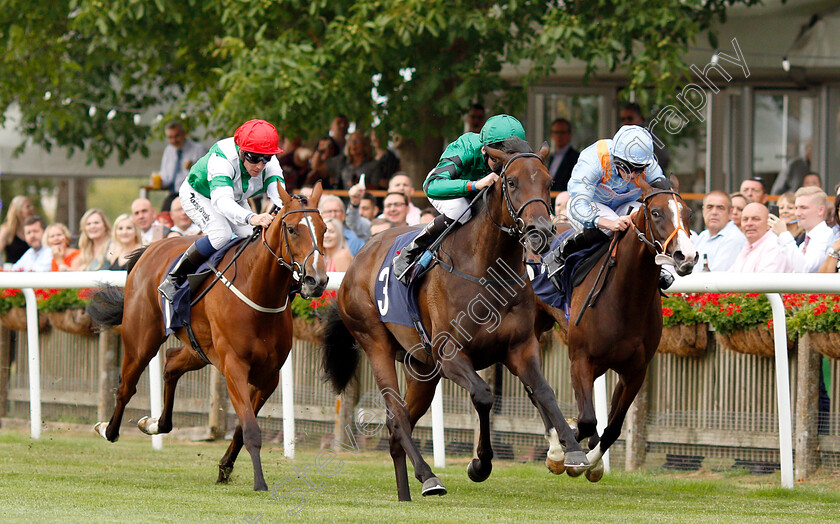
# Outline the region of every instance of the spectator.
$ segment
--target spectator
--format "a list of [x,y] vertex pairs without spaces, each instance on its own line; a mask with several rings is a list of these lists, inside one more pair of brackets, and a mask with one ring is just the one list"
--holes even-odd
[[81,217],[79,228],[80,232],[79,245],[81,253],[74,262],[72,269],[79,271],[88,271],[108,269],[110,265],[107,257],[110,247],[111,224],[101,209],[91,208]]
[[362,199],[365,193],[364,189],[360,184],[356,184],[348,191],[349,201],[349,206],[346,213],[344,224],[352,230],[365,242],[370,236],[370,220],[361,215],[361,210],[360,210]]
[[568,203],[570,199],[570,193],[567,191],[561,191],[557,196],[555,200],[554,213],[555,217],[562,217],[565,221],[567,209]]
[[160,173],[162,187],[168,189],[169,194],[163,204],[162,209],[169,209],[169,203],[177,197],[180,186],[187,177],[191,167],[208,151],[203,145],[188,138],[183,124],[178,120],[167,123],[165,127],[165,133],[168,144],[165,148],[161,160]]
[[298,194],[299,194],[307,198],[311,197],[313,189],[314,189],[313,186],[309,185],[304,185],[299,189]]
[[694,272],[703,271],[707,261],[710,271],[726,271],[730,269],[739,253],[746,242],[746,238],[730,218],[730,211],[731,203],[729,195],[719,190],[714,190],[706,195],[703,201],[702,213],[706,229],[700,233],[694,244],[700,256],[699,262],[695,267]]
[[376,199],[371,193],[365,192],[362,197],[359,206],[359,214],[370,221],[374,220],[380,212]]
[[832,234],[830,239],[831,245],[827,252],[827,256],[820,268],[819,272],[824,273],[836,273],[840,267],[840,255],[837,253],[840,252],[840,197],[835,197],[833,208],[833,214],[834,224],[832,228]]
[[803,229],[799,226],[799,221],[796,217],[795,210],[795,197],[794,193],[789,191],[779,196],[778,200],[779,218],[787,225],[787,229],[795,239],[798,246],[804,241],[805,233]]
[[139,198],[134,200],[131,206],[132,218],[140,231],[143,245],[148,245],[152,242],[165,237],[170,232],[161,223],[156,220],[154,208],[149,200],[144,198]]
[[552,178],[551,191],[566,191],[571,174],[579,156],[579,152],[571,146],[572,127],[570,122],[564,118],[556,118],[551,125],[551,132],[554,149],[554,153],[546,159],[550,174]]
[[440,213],[432,206],[422,209],[421,215],[420,224],[427,224],[433,221]]
[[803,178],[801,187],[816,187],[822,189],[822,181],[820,175],[816,173],[809,173]]
[[23,229],[25,220],[34,215],[34,208],[28,196],[20,195],[13,198],[8,208],[6,219],[0,227],[0,245],[4,252],[6,263],[16,263],[21,257],[30,247],[26,241]]
[[40,216],[32,215],[25,219],[23,227],[25,241],[29,247],[13,266],[13,271],[27,271],[48,272],[51,270],[52,258],[52,250],[43,245],[42,241],[44,232],[45,222]]
[[[635,125],[647,127],[646,120],[639,105],[635,103],[626,103],[620,110],[620,125]],[[656,138],[654,141],[654,152],[657,162],[663,173],[667,172],[667,169],[670,163],[670,154],[664,146],[660,147]],[[649,129],[652,135],[657,136],[653,129]]]
[[389,192],[384,199],[384,218],[390,222],[393,227],[407,226],[406,218],[408,211],[408,199],[403,192]]
[[380,177],[379,166],[373,157],[370,141],[362,131],[356,131],[349,136],[345,150],[345,161],[340,170],[340,176],[343,188],[349,189],[354,185],[359,183],[360,175],[365,174],[365,180],[366,186],[375,189],[380,188]]
[[801,245],[797,246],[794,238],[787,229],[787,225],[777,217],[769,217],[773,232],[778,236],[778,243],[791,265],[794,272],[801,273],[816,273],[825,260],[826,253],[830,245],[832,230],[826,224],[824,218],[827,205],[827,196],[823,191],[817,188],[810,187],[797,189],[795,203],[796,209],[795,213],[800,225],[805,231],[805,238]]
[[739,193],[734,193],[730,195],[731,206],[730,211],[730,218],[738,228],[743,229],[741,225],[741,216],[745,207],[748,203],[745,197]]
[[55,223],[50,225],[45,229],[43,237],[46,239],[46,246],[50,248],[52,254],[51,271],[70,271],[73,262],[82,251],[70,248],[70,242],[71,236],[67,226],[61,223]]
[[[413,195],[415,190],[412,184],[410,177],[404,173],[401,172],[394,175],[389,182],[388,187],[388,192],[401,192],[405,194],[408,202],[408,208],[406,219],[408,225],[415,225],[419,223],[421,214],[420,209],[415,206],[411,201]],[[383,213],[380,217],[386,218]]]
[[391,228],[391,223],[387,220],[383,218],[375,218],[371,223],[371,236],[375,235]]
[[775,235],[771,230],[768,222],[769,212],[764,205],[757,203],[750,203],[744,208],[741,219],[744,233],[747,241],[730,269],[730,272],[762,272],[766,273],[779,272],[791,272],[791,265],[779,246]]
[[344,236],[342,223],[337,218],[325,218],[326,230],[324,236],[323,245],[325,252],[326,270],[329,272],[346,272],[353,260],[353,256],[347,246],[346,240]]
[[486,111],[484,106],[479,103],[473,103],[470,107],[466,116],[466,132],[479,133],[486,120]]
[[[344,205],[340,198],[333,195],[323,194],[318,204],[318,208],[323,218],[335,218],[344,224],[346,219],[346,213]],[[343,227],[343,233],[350,251],[353,256],[359,251],[364,244],[365,240],[369,237],[369,225],[368,228],[368,233],[363,240],[349,227]]]
[[[140,232],[130,215],[126,214],[121,214],[115,220],[113,226],[111,248],[108,255],[108,259],[112,270],[120,270],[125,269],[128,255],[141,248],[142,244]],[[180,198],[172,202],[180,202]]]
[[282,169],[287,191],[291,192],[295,190],[303,184],[309,169],[309,161],[311,157],[312,151],[308,149],[300,147],[301,141],[300,135],[292,139],[284,138],[281,148],[284,152],[278,156],[278,161]]
[[[393,175],[400,170],[400,159],[393,150],[388,147],[387,141],[383,144],[381,136],[382,132],[377,133],[376,129],[372,129],[370,136],[370,141],[373,148],[374,158],[377,164],[378,182],[377,188],[382,188],[386,187],[388,182]],[[367,188],[374,189],[370,184],[366,184]]]
[[168,234],[168,238],[174,237],[198,235],[202,233],[200,229],[196,224],[195,225],[183,209],[180,198],[172,201],[170,211],[170,217],[173,222],[173,226]]
[[754,202],[758,202],[767,206],[771,214],[778,215],[778,208],[773,201],[769,201],[764,180],[763,177],[755,176],[753,177],[742,181],[739,192],[744,196],[748,203]]
[[343,114],[338,114],[333,120],[330,125],[329,134],[336,143],[337,143],[339,151],[344,149],[346,145],[346,137],[349,127],[349,120],[347,116]]
[[[338,143],[334,139],[329,136],[323,136],[318,142],[316,149],[311,158],[311,169],[307,175],[303,185],[312,187],[318,180],[322,181],[324,189],[336,189],[340,188],[340,175],[339,170],[344,160],[343,155],[340,151]],[[338,169],[334,168],[338,165]]]
[[806,152],[804,157],[797,157],[787,164],[777,177],[771,189],[771,193],[775,195],[779,195],[789,191],[794,191],[803,185],[803,179],[811,170],[811,156],[812,150],[810,139],[806,145]]

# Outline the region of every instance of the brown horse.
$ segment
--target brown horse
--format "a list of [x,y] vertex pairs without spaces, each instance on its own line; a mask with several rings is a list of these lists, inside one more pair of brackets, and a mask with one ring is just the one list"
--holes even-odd
[[[501,362],[518,377],[541,415],[553,449],[568,446],[565,464],[548,461],[557,474],[565,467],[570,475],[579,475],[587,468],[586,458],[558,406],[554,392],[542,375],[539,343],[532,328],[535,303],[532,287],[528,285],[523,260],[523,242],[535,252],[546,252],[553,232],[547,204],[551,180],[543,161],[549,150],[546,145],[537,156],[523,140],[507,152],[489,150],[499,178],[472,207],[473,218],[444,239],[437,261],[418,285],[419,316],[428,330],[431,348],[425,353],[415,328],[381,321],[374,289],[383,262],[396,237],[410,230],[402,227],[373,237],[358,254],[344,278],[338,294],[338,308],[329,319],[325,333],[324,364],[327,375],[337,391],[342,391],[353,377],[359,358],[356,341],[367,355],[386,406],[390,436],[390,451],[395,469],[399,501],[411,500],[405,457],[410,458],[424,495],[447,493],[445,488],[424,460],[411,437],[414,426],[429,407],[441,376],[448,378],[468,391],[479,417],[480,431],[477,454],[468,467],[468,476],[477,483],[486,479],[492,470],[489,414],[493,403],[492,389],[475,371]],[[401,355],[406,366],[407,388],[403,398],[399,393],[395,362]]]
[[[680,276],[691,273],[698,256],[689,238],[690,210],[677,192],[653,190],[642,181],[645,193],[642,206],[634,215],[632,228],[621,233],[588,276],[573,292],[570,307],[570,324],[562,310],[551,307],[538,299],[535,326],[537,336],[552,328],[556,320],[567,333],[572,382],[579,411],[576,437],[579,442],[588,437],[590,450],[587,456],[591,465],[585,476],[595,483],[603,476],[602,456],[619,437],[626,413],[643,384],[648,366],[658,346],[662,329],[662,316],[658,280],[661,263],[672,264]],[[613,393],[608,424],[599,440],[596,430],[596,417],[593,405],[593,382],[608,369],[616,371],[620,379]],[[587,296],[598,278],[598,270],[614,250],[616,264],[608,274],[594,305],[584,312],[579,325],[575,325]]]
[[[229,395],[239,419],[233,440],[220,463],[218,482],[227,482],[243,443],[251,456],[254,472],[254,490],[267,490],[260,459],[261,435],[255,415],[277,387],[280,370],[292,346],[292,321],[289,295],[294,273],[299,274],[302,296],[321,296],[328,280],[321,246],[326,227],[317,209],[322,187],[318,184],[308,201],[301,197],[292,197],[278,184],[283,206],[281,214],[263,233],[263,239],[247,246],[237,260],[224,274],[246,298],[242,300],[224,285],[215,285],[191,310],[191,324],[200,347],[210,361],[226,377]],[[92,298],[89,313],[100,324],[115,325],[121,322],[125,353],[114,413],[109,422],[96,424],[95,431],[111,442],[117,441],[124,409],[135,392],[139,377],[166,338],[160,297],[157,288],[173,260],[178,257],[195,238],[159,240],[131,260],[124,294],[117,288],[100,290]],[[192,347],[185,329],[181,328],[174,333],[185,345],[167,350],[164,374],[164,408],[160,420],[144,418],[138,424],[146,434],[168,433],[172,428],[172,414],[176,383],[185,372],[202,368],[207,364]],[[225,268],[234,253],[231,249],[219,264],[219,269]],[[264,310],[259,312],[245,300]]]

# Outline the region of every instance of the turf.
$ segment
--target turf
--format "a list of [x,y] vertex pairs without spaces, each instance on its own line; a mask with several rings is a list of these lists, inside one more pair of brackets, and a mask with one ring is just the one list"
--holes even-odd
[[[267,482],[274,492],[252,492],[252,463],[243,449],[229,485],[216,485],[217,463],[228,443],[191,443],[165,439],[164,451],[152,451],[149,439],[127,436],[114,445],[91,435],[51,431],[35,442],[21,431],[4,429],[0,434],[0,514],[5,522],[290,522],[478,522],[483,521],[516,522],[562,521],[581,522],[754,522],[827,522],[840,515],[840,481],[824,475],[790,490],[779,489],[779,475],[757,476],[709,471],[692,474],[675,474],[659,470],[631,473],[613,472],[595,485],[581,477],[553,476],[540,464],[495,463],[492,476],[482,484],[474,484],[466,477],[467,458],[449,459],[446,468],[436,472],[450,493],[443,497],[422,498],[419,483],[412,478],[413,503],[397,503],[392,464],[386,452],[341,453],[328,465],[316,450],[299,451],[295,461],[284,458],[282,446],[264,444],[262,455]],[[297,476],[294,467],[306,471],[306,479]],[[320,461],[325,474],[320,473],[315,462]]]

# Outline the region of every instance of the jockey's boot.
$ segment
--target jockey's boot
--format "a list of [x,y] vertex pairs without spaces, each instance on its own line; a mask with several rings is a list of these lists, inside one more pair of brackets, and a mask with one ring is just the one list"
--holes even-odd
[[165,299],[172,303],[176,291],[184,282],[189,274],[194,273],[208,258],[202,254],[194,242],[185,252],[173,268],[164,281],[157,289]]
[[442,214],[427,224],[420,234],[395,257],[392,262],[394,274],[399,281],[407,286],[410,282],[413,268],[418,258],[446,229],[453,221]]
[[546,269],[547,276],[553,285],[557,290],[562,292],[562,285],[560,279],[567,258],[571,254],[584,249],[610,237],[598,228],[586,228],[571,236],[562,244],[543,258],[543,263]]
[[675,279],[671,272],[664,268],[661,268],[659,279],[659,288],[663,291],[667,289],[673,284]]

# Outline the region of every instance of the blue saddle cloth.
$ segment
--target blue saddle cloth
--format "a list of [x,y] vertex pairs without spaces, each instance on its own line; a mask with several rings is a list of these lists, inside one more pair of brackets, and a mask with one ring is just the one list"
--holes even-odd
[[[570,302],[573,290],[575,286],[574,281],[575,274],[584,262],[604,248],[604,243],[600,242],[569,255],[560,277],[562,290],[558,291],[550,281],[544,267],[539,263],[529,262],[528,265],[530,269],[529,274],[534,292],[542,301],[553,307],[564,310],[568,319]],[[575,230],[570,229],[561,233],[552,242],[551,251],[556,250],[568,238],[574,234]]]
[[[188,280],[175,291],[172,304],[162,297],[161,298],[162,309],[164,313],[165,332],[167,336],[174,333],[175,329],[181,328],[190,323],[190,303],[192,299],[192,294]],[[199,268],[195,274],[210,272],[209,264],[217,268],[220,261],[228,251],[239,244],[248,237],[239,237],[232,240],[216,252],[203,264]],[[180,255],[172,263],[169,268],[168,274],[180,258]]]
[[388,251],[378,273],[374,291],[376,303],[380,318],[383,322],[415,327],[412,318],[419,318],[419,310],[416,292],[409,293],[410,290],[415,290],[416,286],[407,287],[397,280],[393,271],[392,262],[397,253],[413,241],[422,230],[415,230],[398,236]]

